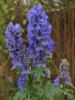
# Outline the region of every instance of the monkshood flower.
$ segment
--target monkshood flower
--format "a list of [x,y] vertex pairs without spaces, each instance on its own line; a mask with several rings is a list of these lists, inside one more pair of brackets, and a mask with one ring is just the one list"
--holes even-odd
[[55,85],[53,86],[59,87],[61,84],[61,77],[60,76],[56,77],[56,78],[53,83]]
[[27,15],[28,22],[27,31],[27,37],[29,42],[29,46],[30,50],[34,51],[34,53],[31,53],[33,61],[32,62],[33,65],[31,66],[37,66],[37,65],[41,67],[45,67],[46,65],[46,60],[47,56],[53,57],[52,56],[54,50],[55,44],[50,35],[50,34],[52,30],[52,26],[48,21],[48,16],[47,16],[45,11],[43,7],[40,5],[36,5],[31,9],[30,9]]
[[12,69],[16,69],[17,68],[19,70],[20,74],[20,76],[17,83],[18,87],[18,88],[23,89],[25,88],[25,82],[27,75],[26,71],[27,72],[28,69],[29,71],[29,64],[27,62],[28,58],[27,60],[25,55],[26,49],[26,47],[24,43],[24,40],[21,38],[20,33],[22,29],[21,25],[19,24],[13,25],[13,22],[10,22],[7,27],[6,32],[5,30],[6,43],[9,53],[10,56],[12,61],[12,65],[13,65]]
[[64,84],[67,85],[71,85],[72,83],[69,71],[69,64],[67,60],[68,59],[62,59],[62,63],[61,61],[59,68],[59,72],[62,79],[63,77]]
[[27,15],[27,18],[29,23],[33,23],[37,24],[46,23],[46,21],[48,18],[48,17],[43,7],[39,4],[40,5],[35,5],[34,7],[30,9]]
[[[69,64],[66,59],[62,59],[62,62],[60,63],[59,70],[59,76],[55,78],[57,79],[54,80],[54,85],[56,86],[60,86],[61,84],[68,85],[72,85],[71,76],[70,78],[69,67],[68,69],[69,65]],[[61,81],[60,82],[60,80],[61,80]]]
[[[20,76],[17,83],[19,89],[25,89],[26,79],[28,75],[28,73],[31,67],[35,67],[37,66],[42,68],[46,67],[46,58],[48,57],[52,57],[54,50],[55,44],[53,40],[52,39],[50,34],[52,30],[52,26],[48,21],[48,16],[47,16],[45,11],[43,7],[41,5],[37,5],[35,6],[31,9],[29,11],[27,15],[28,22],[27,33],[27,37],[29,42],[29,46],[27,48],[25,45],[24,40],[25,39],[21,38],[20,33],[22,29],[21,25],[19,24],[15,24],[15,25],[11,22],[9,23],[5,32],[6,39],[6,43],[9,53],[9,54],[11,58],[13,67],[11,68],[13,69],[17,68],[19,70],[20,74]],[[47,76],[49,75],[49,71],[47,70],[48,71],[44,74]]]
[[26,79],[28,75],[28,70],[25,70],[21,72],[20,75],[20,76],[17,82],[18,87],[20,90],[24,90],[26,83]]
[[21,62],[22,55],[21,51],[20,47],[21,48],[23,44],[23,40],[20,36],[20,33],[22,29],[20,24],[13,25],[13,24],[14,23],[10,22],[7,27],[6,31],[5,32],[6,40],[6,44],[9,52],[10,58],[11,56],[13,66],[14,68],[18,67],[22,67],[23,66]]

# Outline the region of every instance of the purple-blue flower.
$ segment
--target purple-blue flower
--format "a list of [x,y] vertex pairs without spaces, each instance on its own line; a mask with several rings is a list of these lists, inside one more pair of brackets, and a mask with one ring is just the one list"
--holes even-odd
[[17,67],[22,68],[23,66],[21,62],[22,57],[22,53],[21,49],[24,44],[24,42],[20,35],[20,33],[22,29],[21,25],[19,24],[14,25],[12,24],[14,23],[10,22],[7,27],[6,32],[5,30],[6,43],[9,53],[10,56],[12,60],[12,64],[15,69],[16,67],[19,68]]
[[[60,63],[59,70],[59,77],[58,75],[54,81],[54,86],[55,84],[59,86],[62,84],[67,85],[71,85],[72,84],[70,75],[69,70],[68,68],[69,64],[66,59],[62,59],[62,62]],[[57,82],[57,80],[58,80],[58,81]],[[60,82],[60,80],[61,80],[61,81]]]
[[43,22],[47,22],[45,21],[49,18],[48,17],[43,7],[39,4],[40,5],[36,5],[28,11],[27,18],[29,23],[41,24],[39,23]]
[[28,71],[22,71],[20,74],[20,76],[17,82],[18,87],[20,90],[24,90],[26,85],[26,82],[25,82],[28,75]]
[[[6,32],[5,30],[6,43],[9,53],[10,56],[12,61],[12,69],[16,69],[17,68],[19,70],[20,74],[20,76],[17,83],[18,87],[18,88],[22,90],[25,87],[26,83],[26,78],[28,74],[28,72],[30,69],[31,66],[32,68],[37,66],[42,68],[46,67],[46,59],[47,57],[51,57],[53,55],[55,44],[51,37],[52,26],[48,21],[48,17],[44,9],[41,5],[36,5],[28,11],[27,18],[28,22],[27,31],[27,38],[29,43],[28,48],[25,44],[24,40],[21,36],[20,34],[22,30],[22,28],[20,24],[15,24],[14,26],[13,22],[10,22],[7,27]],[[48,75],[48,70],[46,74]]]
[[59,87],[61,83],[61,77],[59,76],[55,78],[54,83],[53,81],[54,86]]
[[41,67],[43,66],[44,68],[46,65],[46,60],[47,56],[50,56],[51,57],[54,51],[55,44],[53,40],[52,39],[50,34],[52,30],[52,26],[48,21],[48,17],[44,9],[41,5],[36,5],[31,9],[30,9],[27,15],[28,22],[27,31],[27,36],[29,43],[29,47],[30,49],[29,50],[34,52],[31,53],[32,57],[32,60],[33,58],[32,63],[33,65],[31,66],[37,66],[37,65]]

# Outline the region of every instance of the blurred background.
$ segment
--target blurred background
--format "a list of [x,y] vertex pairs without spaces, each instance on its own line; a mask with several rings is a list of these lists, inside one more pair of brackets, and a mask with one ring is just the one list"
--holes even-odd
[[[75,87],[75,0],[0,0],[0,100],[11,100],[11,95],[12,97],[17,90],[16,87],[16,72],[11,70],[11,61],[9,55],[8,57],[8,52],[5,43],[5,38],[4,34],[6,27],[9,22],[9,21],[13,21],[15,23],[19,23],[23,26],[23,30],[22,34],[24,38],[25,38],[27,22],[26,17],[27,12],[31,7],[39,2],[45,8],[47,13],[49,17],[49,22],[53,25],[52,36],[52,37],[56,44],[55,51],[53,57],[53,59],[54,65],[56,69],[58,68],[61,61],[61,59],[66,58],[68,61],[70,65],[69,67],[70,73],[72,80],[72,81]],[[8,99],[5,98],[8,97]]]

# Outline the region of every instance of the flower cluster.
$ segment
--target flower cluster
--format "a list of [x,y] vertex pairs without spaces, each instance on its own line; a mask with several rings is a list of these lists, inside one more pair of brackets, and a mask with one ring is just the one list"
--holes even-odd
[[22,64],[20,63],[22,55],[21,50],[22,49],[20,49],[23,43],[23,41],[21,37],[20,38],[20,33],[22,29],[20,24],[13,25],[13,24],[11,21],[8,25],[8,26],[5,32],[6,39],[6,43],[9,53],[10,56],[12,60],[13,68],[17,67],[16,66],[21,68]]
[[[30,10],[27,15],[28,22],[27,31],[27,37],[29,42],[29,46],[27,48],[25,45],[24,40],[21,36],[20,34],[22,29],[21,25],[19,24],[14,25],[12,22],[9,23],[5,32],[6,39],[6,43],[9,53],[10,56],[12,60],[12,65],[13,65],[12,69],[13,69],[17,68],[20,72],[20,76],[17,82],[18,88],[23,89],[25,88],[25,82],[29,72],[30,68],[33,67],[38,66],[43,68],[46,67],[46,58],[48,57],[52,57],[55,45],[54,41],[52,39],[50,34],[52,30],[52,26],[48,21],[48,17],[45,12],[44,8],[40,5],[37,5],[35,6],[31,9]],[[49,71],[47,71],[46,74],[47,77],[49,72]]]
[[67,85],[71,85],[72,84],[70,75],[69,70],[68,68],[69,64],[66,59],[62,59],[62,62],[60,63],[59,70],[59,76],[55,78],[57,79],[54,80],[54,85],[56,86],[60,86],[62,84]]
[[[52,56],[54,49],[55,44],[51,37],[50,32],[51,34],[52,29],[52,25],[50,23],[49,25],[48,18],[48,17],[45,12],[44,8],[40,5],[37,5],[35,6],[28,12],[27,17],[28,21],[27,34],[28,32],[27,37],[29,41],[30,50],[32,50],[31,57],[32,55],[33,63],[32,61],[33,65],[33,66],[37,66],[37,65],[41,67],[45,67],[46,65],[46,59],[48,56]],[[30,54],[29,55],[30,57]]]
[[[9,54],[11,58],[12,62],[12,67],[13,65],[12,69],[16,69],[17,68],[20,72],[21,74],[17,84],[18,84],[18,86],[21,90],[23,85],[24,87],[24,81],[21,80],[25,80],[25,77],[27,73],[26,71],[28,67],[28,64],[25,63],[26,61],[25,53],[27,49],[24,43],[24,40],[21,38],[20,33],[22,29],[21,25],[19,24],[14,25],[12,22],[10,22],[7,27],[6,32],[5,30],[6,43],[7,49],[8,47]],[[23,77],[24,75],[24,79]]]

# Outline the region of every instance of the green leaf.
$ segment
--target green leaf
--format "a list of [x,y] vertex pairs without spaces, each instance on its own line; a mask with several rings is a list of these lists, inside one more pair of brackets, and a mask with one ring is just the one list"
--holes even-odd
[[64,100],[64,93],[61,93],[59,96],[59,100]]
[[74,97],[73,91],[69,90],[71,89],[66,89],[64,93],[65,97],[66,96],[71,100],[75,100],[75,95]]
[[13,22],[16,17],[14,14],[12,17],[11,15],[11,19]]
[[13,100],[24,100],[25,96],[25,95],[24,91],[18,91],[14,97],[13,96]]
[[36,79],[36,80],[40,80],[43,75],[43,69],[38,67],[34,68],[31,72],[33,74]]
[[23,21],[23,25],[26,25],[27,21],[25,18]]

